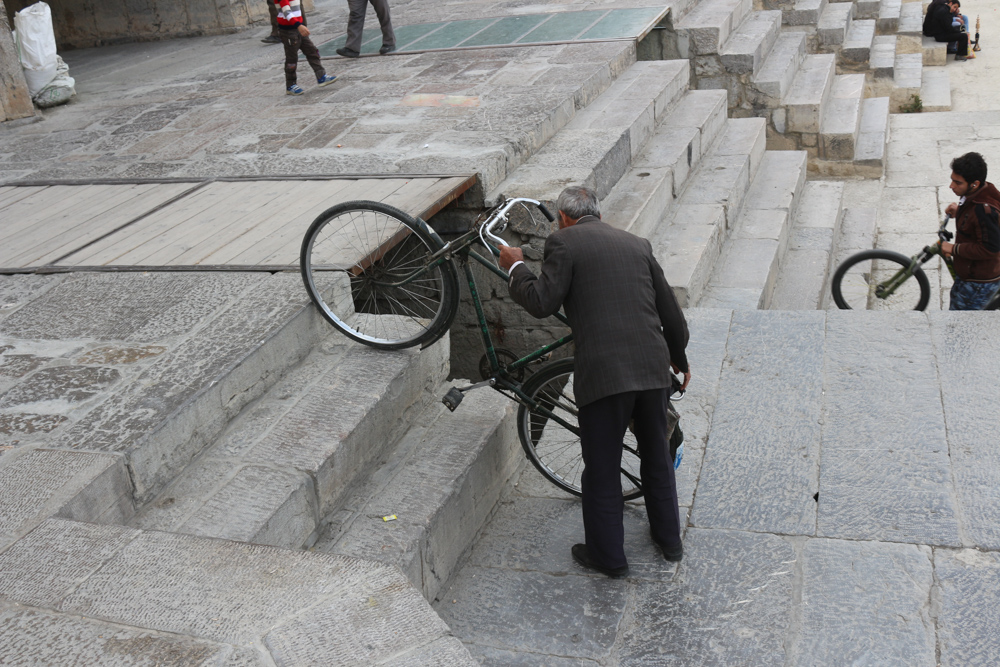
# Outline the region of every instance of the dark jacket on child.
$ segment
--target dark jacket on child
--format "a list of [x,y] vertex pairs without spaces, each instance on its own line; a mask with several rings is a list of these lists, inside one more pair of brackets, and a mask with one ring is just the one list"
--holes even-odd
[[991,183],[987,182],[973,194],[965,199],[956,214],[956,229],[955,246],[953,250],[954,267],[958,276],[964,280],[975,282],[990,282],[1000,279],[1000,191]]

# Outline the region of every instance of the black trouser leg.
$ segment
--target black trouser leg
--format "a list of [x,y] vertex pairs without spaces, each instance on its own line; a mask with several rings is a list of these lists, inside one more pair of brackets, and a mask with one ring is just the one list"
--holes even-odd
[[273,0],[267,0],[271,27],[271,37],[280,37],[280,33],[277,22],[278,9]]
[[679,546],[681,542],[679,513],[674,466],[669,453],[667,408],[668,404],[668,394],[666,389],[638,392],[633,412],[634,428],[640,452],[640,471],[647,514],[653,539],[659,544],[669,547]]
[[592,559],[606,568],[618,568],[628,565],[624,552],[623,501],[620,474],[623,439],[632,411],[635,392],[627,392],[606,397],[580,407],[578,417],[584,466],[581,482],[582,492],[582,506],[586,544]]
[[956,42],[957,44],[956,57],[966,57],[968,54],[968,34],[961,31],[955,31],[946,34],[935,36],[935,40],[938,42]]

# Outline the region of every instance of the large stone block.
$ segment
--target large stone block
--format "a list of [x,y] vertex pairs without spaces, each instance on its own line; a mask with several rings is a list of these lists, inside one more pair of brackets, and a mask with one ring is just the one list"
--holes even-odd
[[935,551],[935,577],[937,584],[937,634],[941,665],[951,667],[994,664],[1000,661],[1000,618],[995,601],[995,583],[1000,572],[1000,555],[972,549],[954,551],[939,549]]
[[790,541],[774,535],[691,528],[686,535],[684,559],[673,582],[639,582],[636,587],[635,607],[631,621],[622,634],[619,660],[622,665],[678,664],[704,666],[724,664],[759,665],[786,665],[786,638],[795,623],[793,609],[793,584],[797,554]]
[[973,546],[988,549],[1000,549],[1000,457],[994,444],[997,440],[998,428],[996,420],[991,418],[1000,407],[1000,401],[995,392],[983,391],[983,387],[990,386],[997,370],[998,344],[993,332],[989,313],[940,312],[931,314],[931,329],[941,380],[941,393],[944,405],[944,415],[948,428],[948,442],[955,487],[961,508],[965,535]]
[[788,664],[810,664],[819,656],[834,656],[845,664],[900,662],[907,665],[931,667],[936,666],[934,625],[930,603],[934,578],[930,548],[899,544],[813,539],[806,542],[802,552],[801,629],[791,646]]
[[760,311],[736,311],[733,318],[706,454],[691,519],[694,526],[809,535],[815,532],[817,472],[821,440],[824,328],[825,321],[823,312],[775,313]]
[[[878,312],[830,311],[827,316],[823,441],[819,483],[819,509],[817,534],[822,536],[957,546],[961,544],[958,506],[942,408],[937,366],[926,315],[914,312],[892,313]],[[897,341],[908,341],[902,348]]]

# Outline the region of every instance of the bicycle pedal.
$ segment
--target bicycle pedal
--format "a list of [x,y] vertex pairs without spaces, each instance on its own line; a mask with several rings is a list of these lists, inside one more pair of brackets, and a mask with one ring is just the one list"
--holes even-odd
[[442,399],[442,403],[451,411],[454,412],[461,403],[464,398],[464,395],[462,391],[456,387],[452,387],[445,395]]

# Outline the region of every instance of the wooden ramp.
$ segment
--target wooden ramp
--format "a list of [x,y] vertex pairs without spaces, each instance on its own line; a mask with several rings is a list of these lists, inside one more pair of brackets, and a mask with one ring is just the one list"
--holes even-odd
[[348,200],[373,200],[390,204],[426,220],[476,183],[474,176],[367,177],[252,180],[241,179],[194,182],[55,184],[0,187],[0,273],[39,272],[94,269],[113,270],[271,270],[296,268],[301,240],[310,223],[325,209]]

